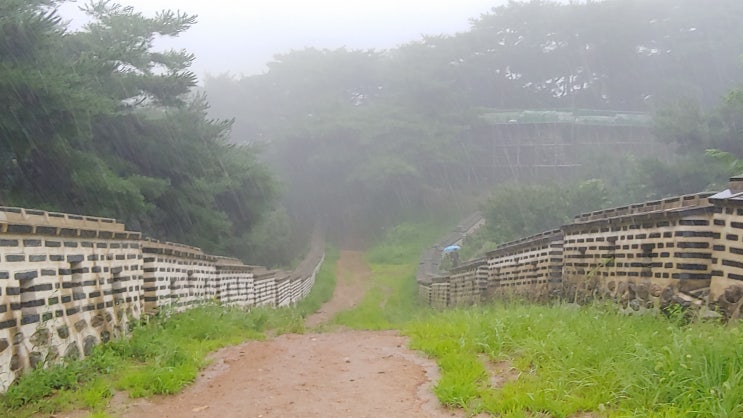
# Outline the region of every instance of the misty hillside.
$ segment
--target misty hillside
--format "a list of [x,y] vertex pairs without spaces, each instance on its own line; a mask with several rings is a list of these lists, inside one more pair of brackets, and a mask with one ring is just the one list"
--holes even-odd
[[[234,142],[266,144],[268,161],[277,169],[286,188],[288,205],[301,217],[323,216],[349,226],[384,224],[408,213],[455,204],[466,207],[502,182],[570,182],[603,177],[615,203],[704,188],[720,173],[692,173],[675,165],[679,125],[672,120],[701,121],[703,110],[718,106],[722,97],[743,81],[740,65],[743,52],[743,3],[735,0],[706,1],[692,0],[611,0],[567,5],[536,1],[499,7],[473,21],[469,31],[452,36],[433,36],[387,51],[324,50],[308,49],[277,55],[264,74],[246,77],[216,76],[208,79],[205,86],[215,117],[236,118],[231,137]],[[538,129],[504,127],[495,122],[563,122],[567,120],[620,127]],[[626,167],[643,164],[639,159],[621,160],[627,154],[658,159],[635,170]],[[702,159],[703,146],[681,150]],[[565,145],[566,141],[590,143],[591,147]],[[666,123],[653,122],[651,118],[661,113]],[[540,146],[558,141],[560,150]],[[624,179],[632,173],[646,178]],[[684,173],[679,180],[655,180],[675,177]]]
[[716,187],[742,166],[743,93],[737,89],[743,79],[740,63],[743,52],[743,2],[736,0],[617,0],[566,5],[535,1],[499,7],[473,21],[470,30],[453,36],[429,36],[391,50],[299,50],[277,55],[263,74],[239,78],[220,76],[208,78],[201,96],[190,66],[196,57],[184,50],[157,50],[160,40],[179,36],[197,22],[194,15],[166,10],[151,17],[112,2],[96,1],[82,7],[89,21],[75,29],[59,16],[57,8],[72,1],[4,0],[0,2],[0,111],[0,204],[118,218],[133,229],[148,231],[159,238],[200,246],[209,252],[233,255],[261,265],[287,264],[297,257],[316,222],[332,227],[336,237],[363,244],[401,221],[445,213],[449,220],[480,207],[494,226],[492,240],[500,241],[559,223],[580,211]]

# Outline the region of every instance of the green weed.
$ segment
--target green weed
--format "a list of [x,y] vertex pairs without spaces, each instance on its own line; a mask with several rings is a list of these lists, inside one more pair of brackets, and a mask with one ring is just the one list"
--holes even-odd
[[445,229],[441,227],[441,223],[432,222],[430,223],[402,223],[389,230],[382,241],[369,250],[367,257],[369,262],[373,264],[390,265],[407,265],[413,263],[417,264],[417,261],[423,249],[435,242],[438,237],[442,235]]
[[113,396],[113,389],[108,381],[99,376],[83,388],[80,391],[80,396],[85,406],[94,411],[100,410],[106,407],[109,399]]
[[414,275],[414,266],[406,265],[372,265],[372,284],[362,300],[354,309],[338,313],[334,319],[334,323],[357,329],[368,329],[373,330],[398,328],[411,319],[424,309],[417,301],[417,286]]

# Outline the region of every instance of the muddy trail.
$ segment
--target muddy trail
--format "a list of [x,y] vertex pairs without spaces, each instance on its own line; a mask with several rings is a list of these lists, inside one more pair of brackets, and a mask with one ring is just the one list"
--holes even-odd
[[[147,400],[132,400],[121,394],[114,398],[108,412],[114,417],[221,417],[437,417],[465,416],[459,411],[451,411],[439,406],[431,388],[438,376],[434,362],[407,348],[407,339],[394,331],[356,331],[337,329],[329,332],[281,335],[265,341],[253,341],[220,350],[212,355],[213,362],[200,376],[195,383],[178,395],[157,397]],[[352,308],[363,298],[371,273],[360,252],[342,250],[337,267],[337,284],[332,299],[316,313],[306,319],[307,329],[320,328],[337,313]]]

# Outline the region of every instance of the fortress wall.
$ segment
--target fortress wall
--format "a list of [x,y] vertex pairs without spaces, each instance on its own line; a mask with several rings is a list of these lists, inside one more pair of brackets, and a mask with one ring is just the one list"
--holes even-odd
[[25,371],[67,358],[79,358],[89,355],[97,343],[126,335],[132,322],[165,309],[181,311],[209,302],[241,307],[264,306],[287,306],[304,298],[310,291],[324,257],[323,239],[319,234],[314,237],[310,253],[292,274],[243,264],[240,260],[206,254],[201,249],[181,244],[144,239],[139,232],[127,231],[124,225],[111,219],[16,208],[0,208],[0,392],[4,390]]
[[742,179],[734,177],[731,181],[730,195],[722,198],[709,198],[715,206],[712,222],[720,237],[712,246],[712,261],[711,282],[709,298],[711,304],[729,316],[739,318],[741,314],[741,304],[743,304],[743,201],[739,194],[743,192]]
[[562,231],[554,230],[518,241],[504,245],[486,255],[487,262],[489,267],[488,290],[490,297],[496,296],[517,295],[522,296],[535,300],[545,300],[559,284],[562,261]]
[[290,277],[287,275],[282,275],[282,277],[277,277],[275,281],[276,295],[276,299],[273,305],[278,307],[287,306],[291,303],[292,299],[291,294],[291,286]]
[[255,306],[276,306],[277,295],[276,276],[276,271],[264,271],[255,275],[254,278]]
[[216,264],[218,280],[213,293],[209,295],[212,299],[225,305],[243,307],[255,306],[255,292],[253,271],[256,267],[243,265],[238,260],[230,259],[221,259]]
[[124,226],[106,218],[96,218],[11,208],[0,208],[0,391],[4,389],[25,370],[64,358],[77,358],[89,354],[96,344],[127,333],[128,322],[139,318],[143,310],[141,294],[143,283],[142,259],[139,233],[125,231]]
[[719,233],[710,229],[712,208],[708,203],[693,207],[686,207],[592,221],[565,226],[565,259],[563,269],[563,295],[567,300],[580,303],[597,298],[612,299],[618,302],[625,308],[629,307],[633,309],[667,307],[677,293],[682,293],[699,297],[695,292],[710,286],[713,241],[719,238]]
[[431,290],[430,289],[431,306],[439,309],[446,308],[450,306],[450,298],[449,285],[448,278],[446,279],[434,279],[430,286]]
[[145,309],[147,313],[155,313],[160,309],[168,307],[180,311],[187,309],[193,305],[215,299],[219,300],[224,286],[221,279],[217,274],[216,257],[205,254],[198,248],[171,243],[163,243],[153,240],[143,241],[142,250],[144,257],[145,287],[144,291]]
[[449,285],[448,289],[449,295],[449,299],[448,304],[452,306],[472,305],[480,302],[481,297],[481,293],[478,273],[481,266],[487,265],[484,260],[473,262],[454,269],[449,277]]
[[558,296],[569,302],[584,303],[595,299],[612,300],[628,311],[663,309],[676,305],[686,308],[700,308],[706,306],[724,316],[738,318],[743,314],[743,178],[732,178],[729,189],[716,194],[704,193],[682,196],[593,212],[577,216],[573,223],[554,230],[506,244],[485,255],[487,269],[478,273],[472,262],[439,277],[419,277],[419,293],[430,305],[441,307],[475,303],[515,294],[537,302]]

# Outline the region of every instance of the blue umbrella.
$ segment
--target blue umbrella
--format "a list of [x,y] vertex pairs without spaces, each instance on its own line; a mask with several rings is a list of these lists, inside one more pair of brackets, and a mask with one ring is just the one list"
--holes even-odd
[[444,253],[449,253],[460,250],[462,248],[458,245],[452,245],[445,247],[443,250]]

